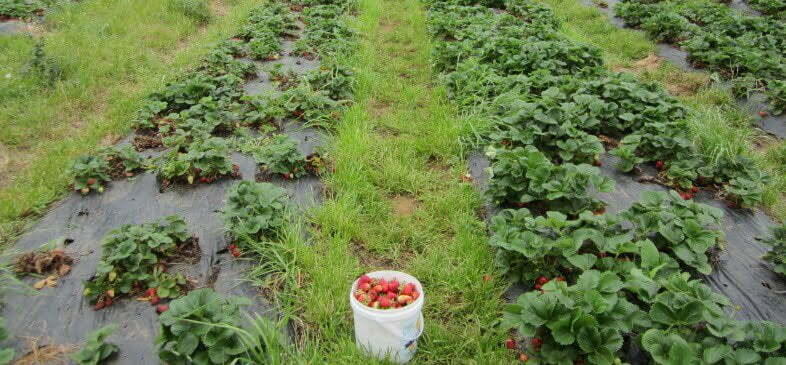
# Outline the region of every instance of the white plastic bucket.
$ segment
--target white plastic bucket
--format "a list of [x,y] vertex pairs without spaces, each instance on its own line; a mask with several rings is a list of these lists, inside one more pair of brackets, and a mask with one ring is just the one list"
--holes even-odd
[[387,359],[397,363],[406,363],[412,358],[417,350],[417,341],[424,329],[424,321],[422,313],[424,302],[424,292],[421,283],[411,275],[396,271],[377,271],[365,274],[371,278],[384,279],[388,281],[395,279],[402,285],[406,283],[414,283],[420,295],[413,303],[399,309],[377,309],[369,307],[359,302],[353,294],[358,287],[358,279],[354,282],[349,293],[350,303],[354,316],[355,337],[357,346],[381,359]]

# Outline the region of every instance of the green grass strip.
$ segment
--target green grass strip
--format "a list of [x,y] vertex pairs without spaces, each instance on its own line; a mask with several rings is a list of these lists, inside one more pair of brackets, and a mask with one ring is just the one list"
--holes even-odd
[[[493,326],[501,316],[503,283],[494,277],[493,255],[488,245],[483,223],[476,215],[482,203],[474,187],[460,179],[466,169],[459,138],[469,126],[467,121],[456,117],[442,90],[433,86],[434,78],[428,64],[430,44],[425,27],[425,14],[418,0],[361,0],[356,26],[361,35],[360,50],[351,61],[358,74],[356,101],[337,126],[328,152],[336,171],[325,179],[332,197],[316,210],[311,220],[315,237],[310,245],[288,246],[295,261],[289,264],[303,280],[284,297],[295,298],[299,319],[304,323],[306,354],[321,363],[360,364],[375,363],[355,348],[352,317],[348,299],[349,284],[362,273],[383,268],[405,271],[419,278],[425,286],[426,303],[424,311],[426,326],[415,361],[423,364],[472,362],[478,359],[495,364],[514,360],[515,355],[504,348],[505,335]],[[494,279],[484,280],[486,273]]]

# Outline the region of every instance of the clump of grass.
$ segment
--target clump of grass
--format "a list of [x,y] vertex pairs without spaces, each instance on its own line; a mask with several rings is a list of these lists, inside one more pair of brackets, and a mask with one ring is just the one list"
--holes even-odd
[[208,2],[208,0],[169,0],[168,6],[171,11],[178,12],[200,23],[205,23],[209,22],[211,18],[211,14]]

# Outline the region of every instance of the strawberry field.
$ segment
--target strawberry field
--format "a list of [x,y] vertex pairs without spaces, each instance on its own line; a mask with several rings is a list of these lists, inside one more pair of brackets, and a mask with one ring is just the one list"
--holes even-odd
[[[356,347],[348,293],[364,308],[393,314],[423,304],[423,334],[403,346],[418,349],[412,363],[653,364],[786,364],[786,228],[778,221],[785,173],[781,134],[786,102],[785,8],[775,1],[716,2],[533,0],[297,0],[252,2],[240,21],[203,49],[188,68],[145,94],[126,123],[130,133],[69,160],[56,175],[66,178],[70,194],[41,208],[23,210],[0,265],[0,363],[155,364],[333,364],[390,363]],[[43,1],[0,3],[1,19],[47,23],[47,9],[67,5]],[[604,46],[605,39],[656,52],[660,68],[641,71],[619,60],[637,51]],[[199,24],[210,24],[221,2],[172,1]],[[408,271],[418,283],[365,276],[375,270]],[[671,81],[693,77],[704,81],[690,91],[678,90]],[[52,71],[57,63],[39,43],[40,68]],[[69,74],[57,72],[49,87],[62,86]],[[702,124],[714,110],[723,127]],[[642,39],[630,35],[622,27],[639,29]],[[573,15],[592,8],[591,17]]]

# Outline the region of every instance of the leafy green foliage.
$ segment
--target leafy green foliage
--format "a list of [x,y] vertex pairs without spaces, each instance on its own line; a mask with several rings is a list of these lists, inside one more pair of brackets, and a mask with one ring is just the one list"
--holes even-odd
[[770,262],[773,266],[773,270],[781,274],[786,275],[786,224],[771,228],[771,236],[761,240],[761,242],[771,247],[770,251],[769,251],[763,255],[763,259]]
[[786,80],[773,80],[768,83],[765,92],[771,104],[771,110],[773,114],[778,115],[783,114],[786,110]]
[[102,242],[102,256],[97,266],[96,273],[93,278],[85,283],[85,295],[92,303],[105,302],[118,295],[139,292],[150,287],[153,282],[161,284],[168,275],[162,269],[170,258],[180,250],[193,243],[186,229],[186,222],[178,216],[168,216],[162,220],[138,225],[127,224],[109,232]]
[[208,0],[168,0],[167,3],[168,8],[172,11],[181,13],[194,20],[200,23],[206,23],[211,19],[211,14]]
[[316,70],[309,72],[305,77],[305,81],[309,83],[314,90],[318,90],[326,92],[330,98],[336,101],[351,100],[353,95],[353,89],[355,81],[354,72],[349,67],[337,64],[332,64],[327,66],[322,66]]
[[80,365],[97,365],[102,363],[119,350],[117,346],[111,343],[105,343],[106,339],[119,327],[116,325],[107,325],[92,332],[88,335],[86,344],[77,352],[69,356],[74,362]]
[[247,350],[235,329],[241,325],[241,317],[240,310],[241,306],[249,305],[250,301],[246,298],[232,296],[224,298],[211,289],[205,288],[192,291],[182,298],[170,302],[168,310],[159,316],[161,327],[160,333],[155,342],[156,350],[160,359],[165,362],[172,365],[184,364],[226,364],[231,362]]
[[330,126],[338,117],[338,110],[342,104],[330,98],[327,91],[313,89],[309,84],[300,84],[281,93],[277,98],[276,103],[282,107],[289,115],[302,120],[311,125],[315,125]]
[[271,138],[257,150],[252,154],[257,163],[261,164],[264,171],[285,176],[289,178],[295,178],[303,176],[307,173],[307,165],[306,156],[299,150],[297,141],[284,134],[278,134]]
[[108,147],[102,150],[101,154],[110,166],[120,170],[121,173],[132,174],[144,169],[146,165],[144,158],[129,145],[122,145],[120,146],[116,146]]
[[602,192],[610,192],[613,188],[613,181],[607,177],[602,176],[597,168],[586,164],[576,165],[569,163],[553,165],[546,156],[532,146],[525,148],[516,148],[508,150],[498,150],[490,148],[488,154],[492,161],[492,176],[487,193],[495,203],[504,205],[511,204],[532,204],[538,207],[541,203],[543,211],[550,210],[573,214],[577,214],[583,211],[602,208],[603,204],[589,194],[589,189],[593,188]]
[[14,18],[29,19],[36,15],[40,15],[46,8],[54,3],[54,0],[5,0],[0,3],[0,21],[4,18]]
[[[0,365],[5,365],[11,363],[15,355],[15,350],[11,348],[0,348]],[[0,343],[6,340],[10,337],[10,333],[8,331],[5,326],[5,319],[0,316]]]
[[317,54],[324,58],[334,58],[340,55],[348,54],[354,50],[355,42],[351,41],[356,37],[356,31],[348,25],[343,16],[345,10],[344,6],[332,4],[320,4],[305,8],[301,15],[306,25],[300,39],[296,40],[294,53],[307,57]]
[[172,150],[162,157],[157,168],[158,175],[163,179],[170,181],[178,181],[192,183],[198,178],[204,178],[210,181],[204,180],[200,182],[210,182],[216,178],[237,173],[237,168],[231,163],[229,143],[226,139],[211,137],[203,140],[197,140],[187,146],[187,152],[181,152],[177,150]]
[[283,189],[267,183],[259,183],[247,181],[241,181],[234,185],[227,194],[227,202],[221,213],[227,231],[234,241],[241,246],[251,243],[274,239],[286,222],[285,218],[287,203],[286,193]]
[[110,181],[108,173],[109,168],[107,162],[103,158],[96,156],[81,156],[74,160],[66,173],[73,178],[73,188],[85,194],[92,190],[103,191],[103,184]]

